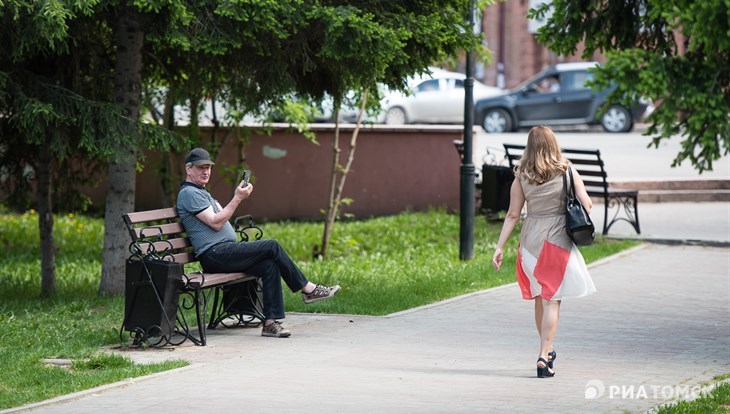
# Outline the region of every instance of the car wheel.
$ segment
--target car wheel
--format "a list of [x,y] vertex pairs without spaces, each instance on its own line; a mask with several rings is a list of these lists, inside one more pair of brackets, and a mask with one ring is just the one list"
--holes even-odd
[[633,121],[629,112],[621,106],[617,105],[612,105],[603,115],[601,118],[601,125],[606,132],[617,133],[628,132],[632,127]]
[[500,133],[510,131],[512,130],[512,121],[510,116],[504,109],[492,109],[487,111],[482,121],[482,128],[488,133]]
[[405,112],[402,108],[397,107],[393,107],[388,110],[385,117],[385,124],[392,125],[402,125],[407,123],[407,118]]

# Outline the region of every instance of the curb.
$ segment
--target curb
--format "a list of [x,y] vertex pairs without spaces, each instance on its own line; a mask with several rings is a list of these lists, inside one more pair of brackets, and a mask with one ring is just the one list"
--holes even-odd
[[698,246],[713,247],[730,247],[730,241],[711,240],[691,239],[681,239],[659,238],[650,238],[652,237],[645,238],[639,237],[605,236],[605,238],[615,240],[632,240],[642,242],[657,244],[677,246],[676,245]]

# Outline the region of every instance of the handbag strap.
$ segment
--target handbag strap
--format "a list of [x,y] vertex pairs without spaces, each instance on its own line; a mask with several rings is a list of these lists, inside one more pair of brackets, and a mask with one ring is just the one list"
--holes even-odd
[[[569,166],[568,165],[567,172],[563,177],[563,181],[564,191],[566,195],[566,198],[571,201],[576,199],[574,180],[571,167]],[[570,183],[571,191],[569,192],[567,184],[567,181],[566,176],[570,176]]]

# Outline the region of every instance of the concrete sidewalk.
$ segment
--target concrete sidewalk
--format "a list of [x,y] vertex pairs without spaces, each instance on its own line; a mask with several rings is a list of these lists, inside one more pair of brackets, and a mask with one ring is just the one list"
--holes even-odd
[[558,412],[563,413],[642,412],[677,397],[690,396],[714,376],[730,372],[730,251],[726,248],[648,243],[590,267],[599,293],[585,298],[564,301],[556,343],[556,378],[535,379],[538,338],[534,328],[532,302],[522,300],[516,285],[512,284],[385,317],[293,314],[285,320],[294,335],[287,339],[262,338],[258,329],[211,330],[207,347],[182,346],[172,351],[133,351],[124,353],[138,361],[178,358],[193,362],[189,367],[43,403],[27,410],[34,413],[135,413],[139,412],[268,413],[395,413]]

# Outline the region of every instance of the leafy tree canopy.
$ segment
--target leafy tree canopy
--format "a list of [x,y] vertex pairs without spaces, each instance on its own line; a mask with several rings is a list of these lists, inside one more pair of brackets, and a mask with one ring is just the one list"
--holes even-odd
[[13,207],[20,209],[29,208],[30,183],[38,178],[33,174],[39,164],[38,148],[48,149],[52,155],[54,181],[58,184],[53,196],[60,200],[79,200],[62,204],[69,209],[84,208],[88,201],[75,190],[77,186],[87,184],[106,160],[114,156],[121,143],[140,138],[149,147],[166,148],[178,138],[174,135],[151,124],[135,122],[124,115],[120,107],[112,103],[114,67],[113,29],[110,23],[116,12],[109,1],[53,1],[7,0],[0,8],[0,127],[0,146],[0,185],[5,201]]
[[389,2],[383,1],[367,2],[283,0],[244,0],[214,1],[199,1],[189,7],[196,20],[180,29],[176,42],[170,42],[169,34],[147,37],[149,74],[156,72],[157,86],[171,87],[178,95],[178,100],[196,93],[220,98],[233,108],[239,108],[243,112],[255,110],[263,103],[278,99],[292,93],[318,101],[326,95],[340,98],[353,89],[365,89],[376,95],[378,83],[401,89],[407,76],[425,70],[430,64],[457,55],[466,48],[479,46],[479,41],[465,26],[469,0],[443,1]]
[[611,98],[622,99],[626,103],[640,96],[651,98],[658,106],[648,119],[650,126],[646,134],[654,136],[653,145],[658,146],[663,139],[679,135],[684,137],[681,150],[673,163],[673,167],[688,159],[699,172],[712,169],[714,161],[730,152],[730,0],[665,0],[587,1],[554,0],[529,11],[528,18],[542,18],[551,13],[547,23],[538,32],[537,39],[555,52],[566,55],[576,53],[579,43],[584,45],[583,57],[590,58],[596,50],[607,56],[607,63],[597,71],[595,86],[604,87],[613,81],[619,86]]
[[[118,144],[135,136],[134,131],[142,130],[141,137],[149,140],[148,145],[167,145],[170,137],[158,128],[133,122],[123,116],[120,108],[112,104],[114,65],[113,30],[110,23],[115,15],[115,2],[97,0],[77,1],[56,1],[7,0],[0,9],[0,107],[4,115],[2,122],[22,136],[26,143],[34,145],[49,145],[56,157],[63,158],[80,150],[97,157],[107,157],[113,155]],[[179,2],[138,1],[138,7],[148,10],[174,5]],[[173,19],[166,15],[169,24],[180,24],[186,21],[185,16]]]
[[[403,89],[405,78],[480,43],[465,26],[469,0],[370,1],[242,0],[136,0],[132,3],[144,18],[145,38],[143,83],[148,90],[167,88],[179,104],[213,96],[241,114],[260,108],[262,104],[293,93],[318,100],[327,95],[340,99],[350,90],[369,90],[372,101],[377,101],[378,83]],[[103,160],[113,157],[122,143],[141,137],[141,144],[164,151],[181,138],[156,126],[128,119],[113,101],[114,55],[114,23],[120,3],[108,0],[63,1],[5,0],[0,8],[0,125],[5,144],[0,151],[5,176],[27,181],[21,171],[36,162],[34,147],[46,145],[58,161],[71,156]]]

